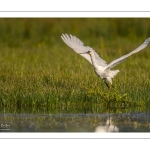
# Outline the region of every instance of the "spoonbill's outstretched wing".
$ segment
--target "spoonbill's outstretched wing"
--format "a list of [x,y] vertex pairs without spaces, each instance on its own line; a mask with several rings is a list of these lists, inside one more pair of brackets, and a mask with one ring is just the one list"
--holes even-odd
[[106,69],[112,68],[123,61],[127,58],[133,54],[138,52],[146,47],[150,41],[150,38],[146,39],[144,43],[137,48],[131,52],[119,58],[114,60],[109,64],[107,65]]
[[[62,38],[63,41],[77,53],[79,54],[87,60],[92,64],[92,62],[89,54],[85,53],[90,50],[94,51],[94,53],[97,65],[103,66],[107,66],[106,61],[105,61],[99,57],[97,53],[90,47],[88,46],[84,46],[84,43],[76,37],[71,35],[70,33],[70,37],[68,34],[62,34],[61,38]],[[85,54],[80,54],[80,53],[84,53]]]

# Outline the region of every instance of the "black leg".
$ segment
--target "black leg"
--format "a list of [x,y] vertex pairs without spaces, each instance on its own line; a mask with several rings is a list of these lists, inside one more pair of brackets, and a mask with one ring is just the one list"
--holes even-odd
[[110,88],[106,80],[107,79],[103,79],[104,82],[108,88],[109,90]]

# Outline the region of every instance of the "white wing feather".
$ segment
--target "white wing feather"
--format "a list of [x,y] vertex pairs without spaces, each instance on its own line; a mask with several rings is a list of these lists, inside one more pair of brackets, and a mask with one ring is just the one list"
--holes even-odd
[[[105,61],[99,57],[97,53],[90,47],[88,46],[84,46],[84,43],[76,37],[71,35],[70,33],[70,37],[68,34],[62,34],[61,38],[62,38],[63,41],[77,53],[79,54],[79,53],[83,53],[89,51],[89,50],[93,50],[95,55],[96,63],[101,66],[107,66],[107,65],[106,61]],[[81,54],[80,55],[90,62],[92,64],[91,60],[90,55],[85,53],[86,54]]]
[[150,38],[146,39],[144,43],[137,48],[131,52],[113,61],[109,64],[107,65],[106,69],[112,68],[123,61],[128,57],[135,53],[136,53],[143,49],[147,46],[150,41]]

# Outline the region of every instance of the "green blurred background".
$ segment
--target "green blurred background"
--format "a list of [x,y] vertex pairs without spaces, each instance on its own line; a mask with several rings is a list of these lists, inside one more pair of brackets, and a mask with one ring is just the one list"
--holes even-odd
[[137,42],[146,38],[150,35],[150,18],[16,18],[0,18],[0,46],[18,47],[25,46],[37,46],[37,44],[42,42],[48,44],[52,46],[56,46],[56,44],[61,44],[62,42],[59,36],[63,33],[69,33],[77,36],[85,41],[90,42],[94,42],[95,44],[100,43],[100,39],[107,40],[109,44],[112,40],[116,40],[121,38],[134,41],[136,40]]

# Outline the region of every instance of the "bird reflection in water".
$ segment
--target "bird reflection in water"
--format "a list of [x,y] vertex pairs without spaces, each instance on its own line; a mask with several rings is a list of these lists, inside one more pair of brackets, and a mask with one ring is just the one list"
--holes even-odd
[[112,123],[112,118],[111,117],[107,119],[106,124],[102,126],[98,126],[95,128],[95,132],[119,132],[119,128]]

